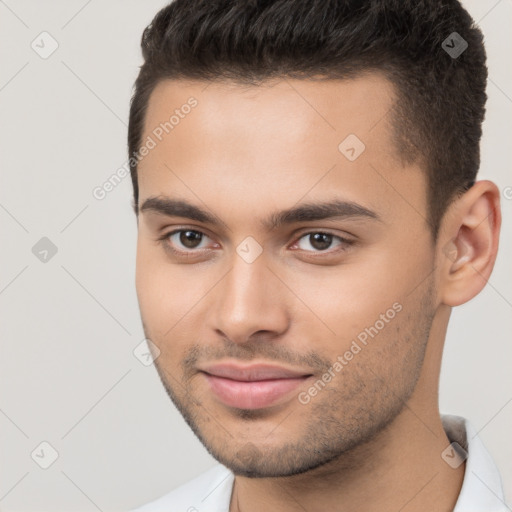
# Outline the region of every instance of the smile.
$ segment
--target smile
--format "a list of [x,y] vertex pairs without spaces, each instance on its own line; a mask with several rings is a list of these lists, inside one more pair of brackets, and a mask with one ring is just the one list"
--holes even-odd
[[311,376],[309,375],[297,377],[246,381],[248,380],[236,380],[204,373],[209,385],[210,389],[221,402],[228,406],[243,409],[259,409],[273,405],[281,399],[286,397],[306,380]]

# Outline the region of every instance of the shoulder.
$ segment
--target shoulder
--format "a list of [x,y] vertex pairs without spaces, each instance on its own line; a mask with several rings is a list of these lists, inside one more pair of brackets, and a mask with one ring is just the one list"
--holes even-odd
[[174,512],[205,512],[209,511],[222,512],[229,510],[229,505],[234,477],[233,473],[227,468],[220,464],[216,464],[215,466],[182,485],[159,498],[131,511],[132,512],[155,512],[172,510]]

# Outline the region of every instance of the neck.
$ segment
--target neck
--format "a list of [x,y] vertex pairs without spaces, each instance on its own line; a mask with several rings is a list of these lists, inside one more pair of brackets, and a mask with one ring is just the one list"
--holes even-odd
[[459,495],[464,475],[464,464],[453,470],[441,457],[441,453],[450,443],[443,429],[439,415],[426,424],[406,406],[402,412],[389,427],[370,442],[356,448],[328,464],[309,472],[289,477],[254,479],[236,476],[231,501],[230,512],[254,512],[264,510],[279,512],[295,511],[299,509],[310,510],[333,510],[343,512],[363,509],[367,512],[421,512],[425,510],[452,511]]

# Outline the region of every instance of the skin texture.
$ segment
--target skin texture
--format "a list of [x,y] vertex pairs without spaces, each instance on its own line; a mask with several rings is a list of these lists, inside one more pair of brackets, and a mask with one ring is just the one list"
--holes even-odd
[[[167,393],[209,452],[236,474],[230,511],[352,510],[383,511],[453,510],[463,480],[464,464],[453,470],[440,456],[449,443],[441,424],[438,408],[438,382],[443,345],[451,308],[472,298],[482,289],[494,265],[500,224],[499,193],[493,182],[481,181],[453,202],[444,218],[437,243],[433,243],[427,222],[426,178],[419,161],[404,168],[393,144],[389,112],[395,98],[392,84],[375,72],[355,79],[323,81],[282,79],[256,86],[169,80],[160,83],[150,97],[143,140],[192,96],[199,102],[139,163],[139,207],[153,197],[181,199],[207,210],[219,220],[216,225],[144,210],[139,213],[136,286],[145,333],[161,352],[154,362]],[[314,375],[294,393],[270,407],[254,410],[238,409],[222,404],[210,390],[200,365],[223,361],[273,363]],[[270,213],[302,204],[335,200],[350,201],[375,212],[379,219],[360,217],[297,222],[270,230],[261,223]],[[401,307],[324,388],[304,404],[296,396],[310,388],[346,352],[360,333],[375,324],[395,303]],[[349,161],[337,147],[350,134],[356,134],[366,148],[355,161]],[[239,245],[250,235],[264,251],[250,264],[236,252]],[[158,240],[175,229],[194,230],[204,234],[195,247],[184,246],[178,235]],[[323,251],[308,235],[326,232],[334,236]],[[172,254],[170,247],[190,254]]]

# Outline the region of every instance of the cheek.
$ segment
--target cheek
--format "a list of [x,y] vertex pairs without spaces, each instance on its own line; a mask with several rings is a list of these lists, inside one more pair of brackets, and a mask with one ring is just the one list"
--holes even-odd
[[178,265],[170,263],[163,249],[146,244],[139,243],[137,251],[136,282],[136,288],[140,311],[148,334],[152,336],[162,344],[175,350],[179,350],[182,339],[184,344],[188,334],[188,342],[194,336],[193,325],[198,329],[197,314],[201,309],[206,293],[213,284],[218,273],[197,265]]
[[[418,248],[409,247],[406,251],[400,252],[390,245],[386,248],[380,247],[362,252],[338,267],[312,267],[307,272],[296,269],[288,274],[284,280],[293,284],[294,292],[306,306],[301,306],[302,313],[295,316],[299,332],[315,334],[309,339],[316,338],[319,350],[332,359],[348,350],[353,340],[372,340],[371,333],[380,339],[394,337],[397,329],[418,307],[416,293],[421,291],[423,283],[431,270],[431,261],[428,256],[428,251],[422,251]],[[408,257],[399,257],[404,253]]]
[[176,306],[180,304],[180,297],[184,292],[171,274],[171,266],[165,262],[160,253],[161,249],[153,246],[147,242],[139,239],[137,250],[136,279],[136,287],[138,300],[142,318],[146,326],[150,331],[152,335],[160,337],[171,328],[177,319]]
[[404,300],[405,294],[410,291],[409,282],[414,280],[402,272],[397,276],[398,269],[392,261],[387,261],[382,256],[379,261],[373,261],[366,264],[360,262],[304,272],[297,272],[287,277],[284,281],[293,283],[293,291],[304,304],[308,312],[307,316],[301,315],[306,323],[310,323],[313,312],[318,321],[322,321],[338,336],[345,337],[372,324],[395,303]]

